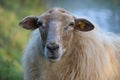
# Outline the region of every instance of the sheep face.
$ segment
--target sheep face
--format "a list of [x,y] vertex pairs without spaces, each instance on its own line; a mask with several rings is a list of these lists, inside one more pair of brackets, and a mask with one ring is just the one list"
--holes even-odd
[[94,27],[88,20],[82,19],[77,19],[72,15],[65,10],[63,9],[52,9],[48,11],[42,15],[38,17],[36,17],[30,16],[23,19],[19,24],[21,26],[26,29],[34,29],[39,28],[39,30],[41,34],[42,41],[44,48],[44,55],[49,61],[54,62],[59,61],[64,53],[65,53],[70,45],[71,42],[74,35],[73,36],[74,31],[78,30],[79,31],[84,31],[84,32],[92,30]]
[[37,22],[39,26],[39,29],[41,33],[41,37],[42,37],[45,48],[44,49],[44,54],[46,58],[50,61],[55,62],[60,60],[61,58],[61,57],[65,51],[65,47],[67,47],[67,46],[70,41],[72,36],[72,32],[74,29],[73,27],[75,23],[74,18],[74,16],[73,16],[69,14],[69,15],[63,11],[59,11],[51,10],[49,11],[48,12],[48,13],[43,15],[39,17]]

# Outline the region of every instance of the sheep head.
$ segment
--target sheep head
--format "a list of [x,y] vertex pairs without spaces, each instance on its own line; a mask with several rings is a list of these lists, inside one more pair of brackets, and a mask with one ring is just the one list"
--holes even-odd
[[44,53],[43,53],[44,55],[49,61],[54,62],[59,61],[67,49],[67,47],[69,47],[70,42],[71,44],[71,39],[72,39],[74,35],[73,34],[77,29],[77,31],[81,31],[85,32],[93,30],[94,28],[93,24],[89,21],[85,19],[76,18],[71,14],[65,10],[60,8],[54,8],[47,11],[47,12],[39,16],[40,17],[29,16],[23,19],[23,20],[18,24],[22,27],[29,30],[33,30],[37,28],[39,28],[39,29],[43,43],[44,49]]

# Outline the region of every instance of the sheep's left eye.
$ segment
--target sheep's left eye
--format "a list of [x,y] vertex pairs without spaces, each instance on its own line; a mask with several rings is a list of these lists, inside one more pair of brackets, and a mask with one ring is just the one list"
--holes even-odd
[[72,28],[73,26],[74,28],[75,23],[74,22],[70,22],[67,27],[63,28],[66,30],[71,30]]
[[42,26],[44,24],[42,22],[38,22],[37,25],[38,26]]
[[72,27],[76,24],[74,22],[70,22],[69,25],[70,26]]

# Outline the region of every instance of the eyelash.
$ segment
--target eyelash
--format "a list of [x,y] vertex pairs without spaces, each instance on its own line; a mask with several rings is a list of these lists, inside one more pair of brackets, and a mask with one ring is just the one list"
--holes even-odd
[[38,22],[37,25],[38,26],[42,26],[44,24],[42,22]]
[[46,26],[42,23],[44,22],[39,21],[37,24],[37,26],[42,27],[40,28],[45,29]]
[[68,26],[74,27],[73,26],[75,25],[74,22],[70,22]]
[[75,23],[74,22],[70,22],[68,26],[63,29],[66,30],[70,27],[74,27]]

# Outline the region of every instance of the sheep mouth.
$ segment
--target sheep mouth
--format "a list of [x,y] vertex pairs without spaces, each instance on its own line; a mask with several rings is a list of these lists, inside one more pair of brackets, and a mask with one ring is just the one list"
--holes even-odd
[[56,53],[57,54],[49,55],[48,54],[47,59],[51,62],[56,62],[60,60],[60,55]]
[[48,56],[49,59],[54,59],[54,60],[59,58],[60,57],[58,53],[49,53]]
[[62,55],[62,51],[60,49],[56,50],[50,50],[46,48],[45,50],[45,54],[44,52],[46,58],[47,58],[48,61],[52,62],[56,62],[60,60]]
[[57,56],[52,56],[47,58],[51,59],[55,59],[53,60],[60,58]]

